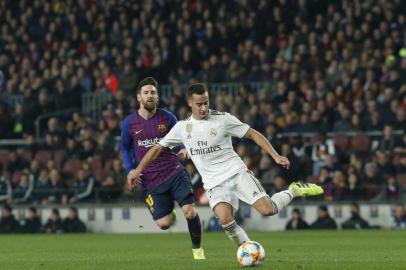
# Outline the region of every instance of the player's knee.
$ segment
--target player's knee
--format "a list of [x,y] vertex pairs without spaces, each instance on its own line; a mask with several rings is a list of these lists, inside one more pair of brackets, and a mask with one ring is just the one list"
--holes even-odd
[[170,228],[171,224],[169,223],[162,223],[157,225],[159,226],[161,230],[166,230]]
[[196,209],[194,207],[190,207],[185,210],[184,211],[184,215],[186,219],[193,219],[196,215]]
[[219,221],[221,225],[225,225],[228,224],[234,220],[233,216],[227,216],[229,215],[225,216],[218,217]]
[[166,220],[162,220],[156,221],[156,223],[159,227],[162,230],[166,230],[170,228],[172,221],[168,219],[164,219]]

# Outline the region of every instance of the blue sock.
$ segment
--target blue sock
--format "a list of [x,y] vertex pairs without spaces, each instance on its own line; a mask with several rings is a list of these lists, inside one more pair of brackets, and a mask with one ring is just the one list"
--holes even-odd
[[191,219],[187,219],[188,227],[191,238],[192,243],[192,247],[193,249],[200,248],[201,242],[201,224],[200,219],[198,214],[197,213],[195,217]]

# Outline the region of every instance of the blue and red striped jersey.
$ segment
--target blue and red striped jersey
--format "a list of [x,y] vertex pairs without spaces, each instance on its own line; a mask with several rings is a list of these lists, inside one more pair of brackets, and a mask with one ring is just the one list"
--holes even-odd
[[[137,111],[127,117],[121,124],[121,153],[123,158],[124,166],[128,174],[141,160],[151,147],[158,143],[169,131],[175,125],[177,121],[176,117],[170,112],[161,109],[157,109],[156,114],[147,120],[140,116]],[[168,149],[162,152],[153,162],[146,167],[142,173],[142,187],[148,189],[153,189],[159,186],[184,169],[175,153]]]

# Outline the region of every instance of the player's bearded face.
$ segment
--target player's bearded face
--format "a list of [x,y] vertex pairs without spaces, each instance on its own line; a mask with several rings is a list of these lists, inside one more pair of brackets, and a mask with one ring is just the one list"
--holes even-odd
[[146,109],[146,110],[151,111],[155,110],[158,102],[158,95],[157,91],[155,87],[151,85],[146,85],[141,88],[140,92],[137,96],[137,99],[141,106]]
[[190,97],[188,102],[190,107],[191,107],[193,116],[198,119],[204,119],[208,116],[209,108],[209,99],[207,91],[206,93],[202,94],[203,95],[194,94]]

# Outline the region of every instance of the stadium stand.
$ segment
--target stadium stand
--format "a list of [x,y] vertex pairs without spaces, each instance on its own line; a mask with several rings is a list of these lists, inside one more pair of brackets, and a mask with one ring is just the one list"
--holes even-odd
[[[406,7],[401,0],[385,1],[191,1],[145,1],[144,5],[133,1],[99,1],[95,0],[39,1],[6,0],[0,2],[0,148],[0,162],[2,173],[10,182],[15,193],[22,171],[31,174],[37,194],[45,193],[51,184],[47,174],[56,169],[62,174],[60,187],[67,187],[63,194],[72,198],[75,174],[81,168],[96,178],[94,200],[123,197],[131,195],[125,184],[125,174],[122,168],[118,148],[121,120],[137,107],[134,98],[137,81],[146,76],[154,76],[161,85],[162,106],[174,112],[179,119],[184,119],[188,112],[183,90],[186,84],[198,81],[209,82],[213,91],[213,108],[230,112],[263,133],[281,152],[286,144],[290,145],[289,155],[295,170],[289,173],[280,169],[247,141],[235,141],[236,149],[259,178],[266,177],[265,187],[270,192],[276,185],[268,175],[281,176],[286,186],[293,180],[311,181],[322,184],[327,190],[325,200],[405,200],[406,194]],[[32,158],[41,164],[36,172],[28,166]],[[331,154],[322,137],[329,139],[336,150]],[[37,201],[34,191],[26,203]],[[196,182],[196,194],[201,194],[201,183]],[[397,191],[386,195],[379,194],[381,190]],[[11,156],[10,152],[17,154],[18,163]],[[355,190],[362,190],[355,197]]]

